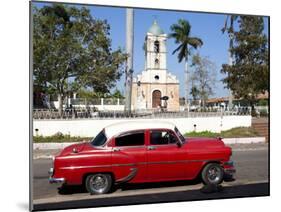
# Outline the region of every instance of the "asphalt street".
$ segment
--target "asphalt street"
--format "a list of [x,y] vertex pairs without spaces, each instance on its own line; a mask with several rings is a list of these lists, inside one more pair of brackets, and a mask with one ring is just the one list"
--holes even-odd
[[62,191],[59,190],[57,184],[48,184],[48,171],[52,163],[51,159],[39,159],[33,160],[33,173],[34,171],[33,186],[34,208],[36,210],[68,208],[89,207],[95,207],[113,205],[125,205],[130,204],[153,203],[176,201],[183,201],[207,199],[227,198],[238,197],[260,196],[269,195],[268,162],[268,149],[266,144],[258,145],[252,145],[244,146],[234,146],[232,159],[234,160],[237,172],[235,177],[236,181],[227,182],[223,182],[221,192],[207,194],[199,191],[202,187],[202,183],[198,181],[186,181],[163,183],[152,183],[128,185],[123,185],[115,188],[112,193],[104,195],[89,195],[82,186],[74,186]]

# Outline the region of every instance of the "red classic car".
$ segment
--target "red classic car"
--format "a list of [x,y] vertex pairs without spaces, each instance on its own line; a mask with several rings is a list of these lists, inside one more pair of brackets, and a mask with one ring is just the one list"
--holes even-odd
[[100,194],[107,193],[111,189],[112,185],[119,183],[136,183],[165,181],[188,180],[194,179],[200,176],[204,184],[220,184],[223,180],[225,175],[231,176],[235,171],[233,163],[230,159],[232,152],[231,148],[225,145],[221,139],[211,138],[184,138],[175,125],[167,122],[142,122],[138,121],[115,124],[104,128],[93,140],[89,142],[71,145],[62,150],[58,156],[54,157],[53,166],[50,170],[51,175],[49,179],[49,183],[60,183],[70,185],[84,184],[88,192],[92,194]]

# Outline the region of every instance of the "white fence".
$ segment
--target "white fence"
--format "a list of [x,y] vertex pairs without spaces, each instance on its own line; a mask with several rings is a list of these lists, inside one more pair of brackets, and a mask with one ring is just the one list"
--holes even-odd
[[[95,107],[99,110],[124,110],[124,106],[125,104],[124,99],[118,98],[95,98],[86,100],[85,98],[78,98],[72,99],[70,98],[66,100],[65,101],[63,105],[64,109],[66,106],[67,105],[71,105],[75,108],[85,108],[86,106],[89,107]],[[52,109],[58,109],[59,107],[59,102],[57,101],[53,101],[50,103],[56,107]]]
[[[61,120],[33,120],[33,134],[36,135],[50,136],[56,134],[54,133],[60,132],[64,134],[68,134],[72,136],[80,136],[91,137],[95,136],[98,132],[106,126],[116,123],[121,122],[126,122],[137,121],[132,119],[123,119],[83,119]],[[251,126],[251,116],[237,116],[233,116],[213,117],[204,117],[170,118],[160,118],[151,120],[157,125],[157,121],[162,120],[171,122],[175,124],[182,133],[193,131],[193,130],[200,131],[208,130],[214,132],[219,132],[222,130],[227,130],[236,127],[247,127]],[[148,119],[136,119],[139,121],[146,120]]]

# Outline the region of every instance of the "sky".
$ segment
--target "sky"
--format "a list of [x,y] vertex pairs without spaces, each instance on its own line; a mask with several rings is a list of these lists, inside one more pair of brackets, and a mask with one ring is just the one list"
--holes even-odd
[[[166,34],[170,34],[170,26],[178,21],[179,18],[188,20],[191,26],[191,37],[198,37],[204,42],[203,46],[194,52],[206,57],[216,65],[216,76],[217,80],[214,89],[214,94],[210,97],[223,97],[228,96],[229,92],[221,81],[226,76],[219,72],[222,64],[228,63],[228,50],[229,40],[227,34],[222,34],[221,30],[224,25],[226,15],[224,14],[203,13],[193,12],[183,12],[159,10],[141,9],[134,9],[134,61],[133,65],[134,75],[135,76],[143,71],[145,58],[144,56],[143,45],[146,34],[148,30],[153,23],[154,19],[156,18],[158,24]],[[111,27],[110,32],[110,37],[112,41],[112,49],[114,50],[120,47],[125,51],[126,27],[126,9],[118,7],[90,6],[85,6],[90,9],[91,14],[94,18],[101,19],[106,19]],[[177,54],[172,55],[173,50],[177,47],[173,39],[167,39],[167,65],[168,71],[177,76],[180,82],[180,96],[184,97],[184,63],[178,63]],[[124,74],[115,86],[123,93],[125,89],[124,84]],[[265,26],[264,31],[268,35],[268,18],[264,17]],[[47,3],[34,3],[37,7],[41,7]]]

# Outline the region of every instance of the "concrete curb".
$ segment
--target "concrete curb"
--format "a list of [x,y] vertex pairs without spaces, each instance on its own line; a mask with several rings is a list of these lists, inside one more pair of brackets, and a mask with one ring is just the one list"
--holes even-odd
[[266,142],[266,138],[264,137],[250,137],[246,138],[224,138],[223,140],[225,144],[243,144],[260,143],[264,143]]
[[[260,143],[265,143],[266,140],[265,137],[250,137],[248,138],[224,138],[223,140],[225,144],[243,144]],[[62,149],[72,144],[75,144],[75,142],[68,142],[64,143],[34,143],[33,146],[33,150],[47,150],[58,149]]]

